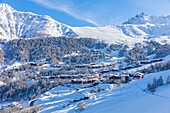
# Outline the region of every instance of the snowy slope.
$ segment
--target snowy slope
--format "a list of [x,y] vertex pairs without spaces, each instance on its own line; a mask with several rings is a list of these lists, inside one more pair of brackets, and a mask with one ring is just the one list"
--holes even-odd
[[[165,71],[153,74],[148,74],[147,77],[138,81],[133,81],[132,83],[125,85],[122,86],[117,89],[119,91],[116,95],[116,89],[112,91],[112,93],[108,99],[106,99],[102,102],[99,103],[95,105],[89,106],[89,108],[82,113],[86,113],[95,112],[100,113],[143,113],[169,113],[170,111],[169,105],[170,103],[170,88],[169,84],[167,87],[167,85],[159,87],[154,95],[151,94],[143,91],[145,89],[148,82],[152,82],[152,81],[154,77],[159,78],[159,76],[162,76],[165,80],[163,81],[166,81],[166,79],[170,72],[170,70],[166,71]],[[115,95],[114,93],[115,91]]]
[[106,84],[101,84],[95,88],[88,88],[82,89],[78,92],[75,90],[71,88],[60,86],[56,87],[51,90],[40,96],[38,102],[37,100],[36,104],[42,104],[44,109],[39,113],[46,113],[50,112],[59,113],[71,113],[80,112],[78,111],[77,110],[77,104],[80,102],[70,102],[75,99],[80,99],[80,98],[90,94],[89,92],[92,90],[96,90],[99,88],[103,88],[106,90],[104,91],[93,94],[90,95],[91,99],[87,100],[81,101],[87,103],[87,108],[81,112],[84,113],[169,113],[170,111],[169,105],[170,103],[170,86],[166,85],[159,87],[154,95],[148,92],[145,92],[144,89],[146,89],[147,85],[148,82],[152,82],[153,78],[159,78],[161,75],[165,81],[170,72],[170,70],[166,71],[164,71],[156,73],[154,73],[146,75],[144,79],[136,80],[133,81],[128,84],[125,84],[120,86],[116,88],[110,84],[110,86]]
[[97,27],[72,27],[73,31],[77,33],[77,35],[81,36],[82,37],[88,37],[88,38],[90,37],[95,38],[97,39],[106,41],[108,43],[127,43],[131,45],[131,44],[136,42],[140,42],[144,40],[141,36],[141,38],[139,37],[138,39],[133,37],[128,36],[121,31],[122,30],[117,27],[113,25],[107,25],[109,26]]
[[65,25],[60,23],[56,21],[50,17],[45,15],[46,16],[43,16],[35,14],[28,12],[23,12],[17,11],[8,5],[6,4],[0,4],[0,16],[1,14],[0,23],[0,37],[3,38],[9,39],[12,38],[29,38],[41,36],[62,36],[60,35],[72,36],[76,35],[74,32]]
[[[111,25],[99,27],[74,27],[72,28],[78,35],[86,37],[94,37],[99,39],[104,40],[108,42],[113,42],[110,40],[114,40],[116,42],[122,41],[124,42],[129,41],[136,42],[141,41],[142,38],[151,37],[165,36],[169,36],[170,34],[170,16],[150,16],[146,15],[143,13],[140,14],[135,16],[129,19],[121,25]],[[137,38],[139,39],[132,39],[132,37]]]
[[118,26],[122,31],[122,32],[128,36],[136,37],[139,36],[159,36],[166,35],[170,35],[170,25],[168,24],[157,25],[149,23],[144,24],[137,25],[131,24],[123,24],[122,26]]

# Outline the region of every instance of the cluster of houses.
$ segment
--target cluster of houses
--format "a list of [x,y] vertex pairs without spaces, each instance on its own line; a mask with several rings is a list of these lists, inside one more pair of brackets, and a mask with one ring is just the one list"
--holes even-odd
[[148,64],[158,62],[162,61],[164,59],[159,58],[161,59],[156,59],[144,61],[140,61],[140,64]]
[[[75,84],[80,84],[93,83],[98,80],[99,80],[103,83],[127,83],[132,80],[135,79],[139,79],[144,77],[144,74],[142,73],[136,72],[138,73],[127,73],[123,72],[124,70],[139,67],[139,65],[138,64],[134,65],[127,65],[127,67],[121,68],[117,68],[115,64],[111,63],[113,64],[92,64],[94,63],[87,65],[71,65],[65,66],[67,65],[55,67],[59,69],[59,70],[54,69],[50,70],[47,68],[48,69],[43,69],[43,66],[48,64],[48,62],[44,61],[40,61],[42,62],[29,62],[28,64],[22,65],[18,67],[14,67],[10,69],[3,72],[2,74],[4,74],[10,77],[10,76],[14,76],[17,72],[24,71],[26,72],[27,69],[27,71],[32,70],[32,72],[40,77],[40,79],[61,79],[68,80],[70,83]],[[61,68],[61,70],[66,69],[63,71],[67,72],[65,74],[63,73],[58,73]],[[72,73],[73,71],[77,71],[77,73]],[[42,69],[38,69],[38,67],[42,67]],[[35,73],[38,71],[40,71],[40,73]]]
[[[108,82],[117,83],[127,83],[132,80],[137,79],[139,79],[144,78],[144,74],[139,72],[133,73],[126,73],[121,71],[125,70],[130,69],[142,66],[138,64],[134,65],[130,65],[121,69],[113,68],[114,66],[115,68],[115,64],[104,65],[100,65],[90,64],[90,69],[101,69],[103,70],[95,73],[97,74],[93,74],[90,76],[85,77],[82,79],[75,79],[71,80],[71,83],[74,84],[79,84],[92,83],[98,80],[99,80],[104,83]],[[85,68],[85,66],[80,66],[77,68]],[[113,67],[111,68],[106,68],[108,67]],[[119,74],[116,74],[117,73]]]
[[[66,71],[68,71],[68,74],[58,74],[57,70],[47,70],[43,73],[41,73],[41,78],[46,79],[46,78],[53,79],[62,79],[67,80],[72,84],[82,84],[93,83],[98,80],[99,80],[103,83],[116,83],[114,84],[121,83],[127,83],[132,80],[137,79],[139,79],[144,78],[144,74],[139,72],[133,73],[128,73],[124,72],[124,70],[133,68],[140,67],[140,66],[136,64],[137,65],[127,65],[129,66],[122,68],[124,69],[118,68],[114,68],[115,66],[115,64],[100,65],[94,64],[90,64],[88,65],[75,65],[70,67],[70,69],[75,71],[79,71],[79,73],[71,73],[72,71],[71,72],[70,70],[70,75],[68,70],[66,68]],[[82,71],[86,70],[87,73],[81,73],[81,69]],[[61,66],[58,68],[62,69],[63,67]],[[89,72],[90,69],[93,73]]]
[[102,76],[102,75],[101,73],[97,74],[94,76],[89,77],[81,79],[72,79],[71,82],[73,84],[79,84],[94,83],[96,81],[100,80],[100,82],[105,83],[113,83],[117,84],[122,83],[127,83],[131,81],[132,80],[144,78],[144,74],[139,72],[137,72],[133,74],[126,74],[126,75],[124,74],[120,75],[110,74],[106,74]]
[[[105,82],[122,83],[127,83],[132,80],[135,79],[137,79],[144,78],[144,74],[139,72],[133,73],[128,73],[122,72],[129,69],[141,67],[143,63],[144,64],[145,64],[162,61],[162,59],[154,59],[156,60],[148,61],[134,62],[126,66],[120,68],[116,68],[116,65],[112,63],[113,64],[107,64],[105,65],[92,63],[88,65],[69,65],[71,70],[72,67],[72,70],[80,72],[77,74],[78,73],[62,74],[57,74],[57,71],[53,70],[52,69],[52,73],[49,73],[49,71],[41,76],[42,78],[46,78],[48,76],[48,78],[53,79],[57,78],[58,79],[68,79],[73,84],[81,84],[92,83],[96,81],[96,80],[100,80],[101,82]],[[42,66],[47,63],[45,62],[41,62],[37,64],[33,63],[30,63],[30,65],[35,66]],[[81,73],[81,70],[87,70],[86,73]],[[57,68],[63,68],[63,66],[59,64]],[[89,72],[90,69],[94,73]],[[67,72],[67,69],[66,70]],[[47,73],[47,76],[46,75]]]

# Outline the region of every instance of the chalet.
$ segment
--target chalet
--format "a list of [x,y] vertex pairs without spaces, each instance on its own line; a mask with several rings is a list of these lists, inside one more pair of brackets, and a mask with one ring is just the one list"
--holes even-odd
[[78,68],[85,68],[87,66],[83,65],[78,65],[74,67]]
[[134,61],[129,64],[127,65],[132,65],[136,67],[141,67],[142,66],[139,61]]
[[164,60],[162,59],[156,59],[152,62],[158,62]]
[[99,79],[95,81],[95,83],[94,81],[92,85],[93,87],[98,85],[98,84],[102,83]]
[[120,72],[123,74],[127,74],[128,73],[124,71]]
[[95,75],[90,78],[92,79],[98,79],[101,75],[101,73],[97,74],[95,74]]
[[104,66],[96,65],[97,66],[94,65],[89,68],[93,69],[102,68]]
[[130,65],[122,68],[121,69],[121,70],[125,70],[135,68],[135,66]]
[[80,84],[93,83],[97,80],[94,79],[75,79],[71,80],[71,83],[74,84]]
[[110,77],[109,76],[109,80],[113,81],[111,82],[116,82],[117,83],[122,81],[122,76],[118,76],[114,75]]
[[138,72],[133,75],[133,79],[137,79],[144,78],[144,74],[139,72]]
[[33,62],[28,63],[32,66],[37,66],[37,64]]
[[148,64],[156,62],[159,62],[163,60],[164,59],[154,59],[152,60],[148,60],[139,62],[142,64]]
[[12,68],[15,70],[13,71],[19,71],[19,67],[14,66],[16,67]]
[[117,72],[121,70],[118,69],[112,69],[112,72]]
[[95,63],[90,63],[91,66],[95,65]]
[[41,62],[37,65],[40,66],[42,66],[48,63],[45,62]]
[[102,74],[110,72],[110,70],[105,70],[103,71],[99,72]]
[[128,75],[123,75],[122,78],[122,82],[124,83],[128,83],[130,80]]
[[104,78],[109,78],[110,76],[109,75],[105,75],[105,76],[102,77]]

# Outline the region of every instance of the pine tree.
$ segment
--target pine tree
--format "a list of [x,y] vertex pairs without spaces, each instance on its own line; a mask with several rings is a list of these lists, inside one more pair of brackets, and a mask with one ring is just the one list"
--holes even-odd
[[166,82],[166,84],[170,84],[170,76],[168,76]]
[[153,88],[157,88],[158,84],[157,83],[157,79],[155,77],[153,80],[152,86]]
[[157,86],[161,86],[164,85],[164,81],[163,80],[161,75],[157,81]]
[[149,82],[147,85],[147,88],[150,92],[151,86],[151,84]]

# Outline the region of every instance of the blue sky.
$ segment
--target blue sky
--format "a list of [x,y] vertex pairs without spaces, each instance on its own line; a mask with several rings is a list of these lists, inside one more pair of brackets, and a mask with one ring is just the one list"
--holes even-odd
[[56,20],[65,24],[72,26],[100,26],[110,24],[120,24],[125,21],[129,18],[134,16],[139,13],[144,12],[149,15],[170,15],[170,0],[0,0],[0,3],[7,3],[17,10],[22,11],[27,11],[43,15],[48,15],[52,17]]

